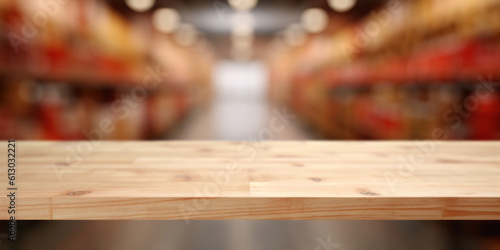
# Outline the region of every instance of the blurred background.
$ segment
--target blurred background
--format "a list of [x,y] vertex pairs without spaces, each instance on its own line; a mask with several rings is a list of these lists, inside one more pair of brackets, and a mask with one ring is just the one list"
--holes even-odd
[[[500,0],[310,0],[205,0],[0,0],[0,139],[69,140],[151,140],[164,139],[187,140],[282,140],[333,139],[338,140],[399,139],[500,140]],[[182,221],[154,221],[107,222],[61,221],[55,222],[19,221],[18,243],[12,244],[1,238],[0,249],[327,249],[500,249],[500,225],[494,221],[459,222],[295,221],[192,221],[189,225]],[[279,130],[270,123],[275,119],[282,121]]]
[[[500,53],[500,1],[400,0],[277,0],[269,1],[243,0],[184,1],[150,0],[42,0],[17,0],[0,2],[0,138],[57,140],[110,139],[203,139],[226,140],[275,139],[500,139],[500,96],[498,92]],[[270,137],[258,132],[269,125],[273,108],[297,115],[284,130]],[[111,125],[105,132],[100,127],[104,120]]]

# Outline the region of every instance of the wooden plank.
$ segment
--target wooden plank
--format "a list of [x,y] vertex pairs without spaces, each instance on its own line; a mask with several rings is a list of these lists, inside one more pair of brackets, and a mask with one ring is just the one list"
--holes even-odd
[[[500,219],[500,142],[436,142],[432,141],[338,142],[326,141],[220,142],[191,141],[119,142],[88,142],[18,141],[16,149],[17,164],[16,181],[16,219],[62,220],[181,219],[356,219],[397,220]],[[0,198],[3,207],[8,208],[7,155],[3,153],[0,188],[5,193]],[[0,219],[9,219],[5,208],[0,215]],[[5,141],[0,147],[4,153],[8,150]]]

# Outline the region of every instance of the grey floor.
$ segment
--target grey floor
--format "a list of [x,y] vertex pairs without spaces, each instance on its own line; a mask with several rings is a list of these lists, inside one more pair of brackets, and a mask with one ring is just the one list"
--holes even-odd
[[[210,92],[211,100],[206,106],[199,108],[190,114],[183,123],[178,126],[176,130],[170,132],[166,138],[180,140],[237,140],[241,141],[250,140],[295,140],[318,139],[312,130],[305,129],[299,117],[288,116],[285,122],[280,115],[284,112],[293,115],[293,111],[291,107],[281,104],[273,104],[268,101],[267,78],[267,69],[264,64],[257,62],[241,62],[221,61],[216,67],[213,74],[213,88]],[[267,133],[272,127],[276,130],[271,134]]]
[[78,250],[83,249],[105,250],[165,249],[244,250],[250,249],[261,250],[275,250],[342,249],[357,250],[368,249],[375,250],[406,249],[410,250],[424,249],[428,250],[453,249],[448,246],[449,237],[442,223],[436,222],[378,221],[192,221],[188,224],[184,221],[62,221],[58,222],[40,222],[29,229],[25,228],[18,233],[20,240],[17,245],[16,249],[62,249]]
[[[166,139],[179,140],[217,140],[244,141],[267,140],[312,140],[321,138],[311,129],[295,114],[291,108],[283,105],[270,104],[264,101],[260,102],[256,101],[228,101],[214,103],[208,106],[199,108],[188,115],[182,122],[166,135]],[[283,122],[276,113],[283,114],[284,111],[290,117]]]

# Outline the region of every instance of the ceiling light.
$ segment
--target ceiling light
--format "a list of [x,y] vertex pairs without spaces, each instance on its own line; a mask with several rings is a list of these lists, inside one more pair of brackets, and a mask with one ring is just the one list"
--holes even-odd
[[155,28],[159,31],[165,33],[170,33],[176,30],[178,27],[180,23],[180,15],[178,11],[174,9],[168,8],[160,8],[155,11],[152,16],[152,23]]
[[345,12],[353,8],[356,3],[356,0],[327,0],[330,7],[334,10],[338,12]]
[[135,11],[140,12],[144,12],[152,8],[155,2],[155,0],[125,0],[125,2],[129,8]]
[[228,0],[229,5],[235,9],[237,10],[244,11],[250,10],[254,8],[257,4],[258,0]]
[[307,31],[311,33],[318,33],[324,31],[328,24],[328,17],[327,13],[323,9],[317,8],[309,8],[311,9],[307,9],[302,13],[301,18],[301,24],[303,28]]

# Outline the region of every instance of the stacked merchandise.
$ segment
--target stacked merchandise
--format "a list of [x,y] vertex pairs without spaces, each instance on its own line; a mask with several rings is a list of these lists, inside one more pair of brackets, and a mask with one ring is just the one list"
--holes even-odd
[[[499,65],[500,61],[500,0],[477,1],[469,0],[456,2],[431,0],[409,1],[391,0],[380,9],[373,11],[359,22],[331,33],[314,36],[301,46],[278,51],[269,57],[271,72],[271,97],[292,106],[327,137],[343,139],[500,139],[500,92],[495,82],[500,79]],[[311,47],[317,46],[317,40],[329,40],[330,48],[320,55],[313,55]],[[310,56],[316,57],[316,64],[310,64]]]
[[[131,17],[127,19],[101,1],[73,1],[51,0],[44,1],[19,0],[0,2],[0,138],[37,139],[132,139],[160,138],[195,105],[204,100],[209,92],[209,72],[214,58],[210,47],[200,42],[189,49],[176,45],[169,36],[158,34],[152,27],[148,19],[143,16]],[[196,57],[205,67],[189,64],[190,58]]]

